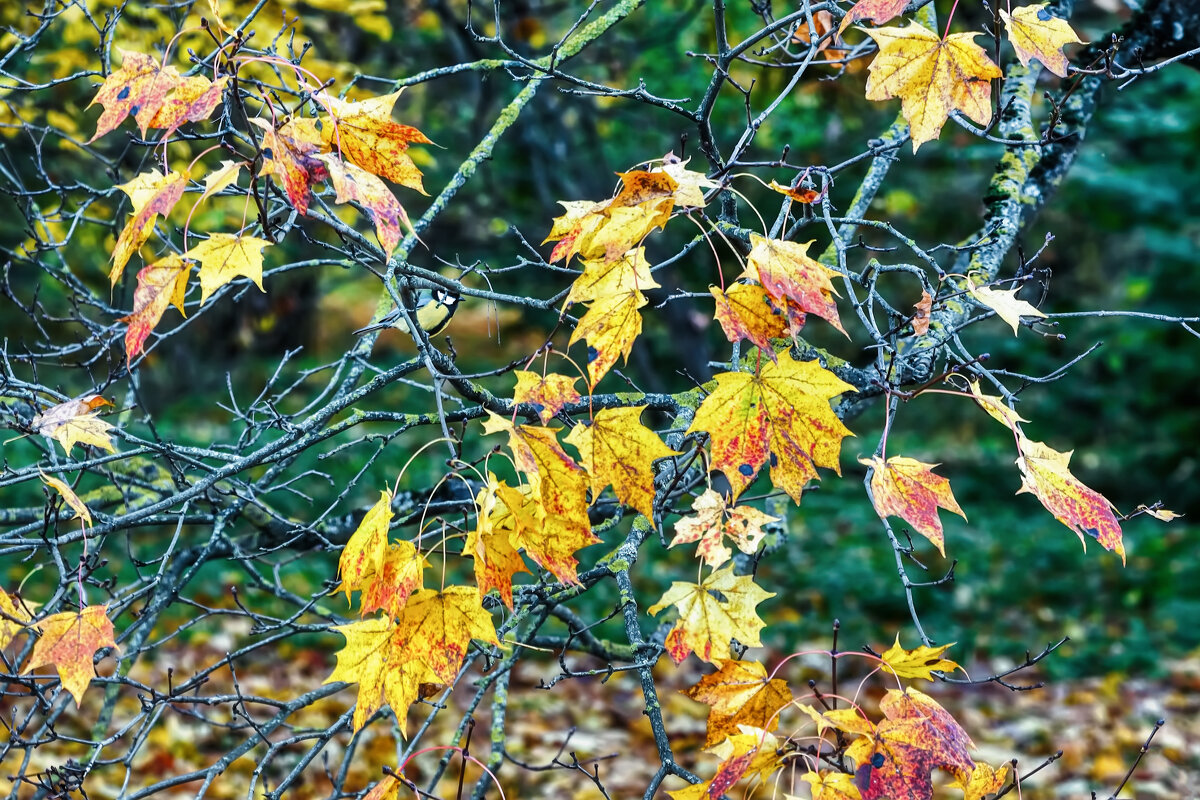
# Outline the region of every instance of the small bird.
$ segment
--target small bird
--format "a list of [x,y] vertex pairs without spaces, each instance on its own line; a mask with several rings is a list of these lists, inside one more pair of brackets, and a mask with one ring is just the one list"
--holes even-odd
[[[459,295],[441,288],[431,290],[423,290],[418,294],[416,305],[408,310],[422,330],[430,337],[436,336],[445,330],[456,310],[461,299]],[[386,328],[394,328],[409,332],[408,320],[401,308],[397,307],[376,322],[354,331],[355,336]]]

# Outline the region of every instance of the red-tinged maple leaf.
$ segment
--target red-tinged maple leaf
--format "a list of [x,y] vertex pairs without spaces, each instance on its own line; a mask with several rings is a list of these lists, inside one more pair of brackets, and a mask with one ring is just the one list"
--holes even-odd
[[[324,683],[343,682],[358,684],[357,700],[352,722],[353,731],[359,731],[386,700],[398,719],[404,720],[409,706],[419,698],[420,683],[437,681],[436,677],[422,661],[409,658],[406,650],[406,630],[387,617],[369,619],[332,629],[346,638],[346,644],[337,654],[337,663],[334,670]],[[401,723],[400,732],[405,733],[405,726]]]
[[659,436],[639,421],[645,406],[598,410],[591,424],[577,424],[564,440],[579,449],[582,465],[589,474],[593,499],[611,484],[619,501],[653,520],[654,516],[654,478],[653,465],[657,460],[680,454],[665,444]]
[[[814,189],[808,189],[797,186],[795,187],[783,186],[773,179],[768,185],[769,188],[787,197],[795,202],[803,204],[812,204],[820,199],[821,193]],[[828,45],[827,41],[823,47]]]
[[958,664],[942,657],[943,653],[955,643],[951,643],[936,647],[921,645],[912,650],[904,649],[900,644],[898,632],[895,643],[881,655],[882,667],[884,671],[904,678],[923,678],[932,682],[932,671],[951,672],[960,668]]
[[877,25],[883,25],[901,14],[910,0],[859,0],[851,8],[842,19],[837,32],[837,37],[840,38],[848,27],[862,20],[868,20]]
[[147,127],[165,129],[168,137],[179,127],[189,122],[199,122],[207,119],[222,99],[223,93],[229,82],[229,78],[221,75],[215,82],[202,75],[180,78],[177,85],[157,111]]
[[571,346],[583,339],[587,342],[587,366],[589,386],[592,390],[621,357],[627,361],[634,342],[641,332],[642,324],[640,309],[649,302],[641,292],[635,289],[622,294],[612,294],[597,300],[589,306],[588,311],[579,321],[568,342]]
[[390,491],[382,490],[380,499],[366,514],[344,547],[339,560],[338,574],[348,599],[350,592],[361,588],[369,575],[382,573],[388,553],[388,537],[392,514],[391,507],[392,495]]
[[169,305],[173,305],[185,316],[184,300],[193,262],[173,254],[141,269],[137,276],[137,287],[134,293],[132,314],[118,320],[128,324],[125,341],[128,362],[132,362],[135,357],[143,352],[144,342],[157,324]]
[[187,258],[200,262],[200,267],[198,275],[201,287],[201,304],[205,302],[211,294],[237,277],[245,277],[253,281],[260,290],[265,291],[262,283],[263,249],[273,243],[268,240],[254,237],[215,232],[209,238],[198,243],[187,252]]
[[339,160],[336,156],[328,155],[320,158],[326,165],[336,193],[335,201],[339,203],[354,202],[366,208],[374,221],[377,237],[386,257],[390,258],[402,235],[401,226],[416,234],[406,213],[395,196],[381,179],[352,163]]
[[134,211],[122,230],[114,247],[110,272],[110,284],[114,286],[120,279],[129,260],[148,239],[158,216],[166,217],[181,197],[187,183],[187,174],[173,171],[165,175],[152,170],[139,176],[127,184],[120,186],[130,196]]
[[622,188],[615,198],[603,203],[590,203],[582,201],[561,201],[568,213],[555,219],[551,230],[544,242],[559,241],[550,258],[552,262],[578,254],[586,260],[617,261],[641,242],[652,230],[665,226],[675,206],[675,195],[680,185],[665,172],[632,171],[621,174]]
[[676,664],[681,663],[693,650],[704,662],[717,663],[731,659],[730,641],[736,638],[743,646],[760,646],[759,633],[766,624],[756,614],[755,605],[775,595],[754,584],[751,575],[735,576],[732,565],[713,572],[701,583],[674,582],[658,602],[647,610],[653,616],[671,605],[676,605],[680,618],[666,640],[668,652]]
[[404,640],[403,657],[405,661],[423,664],[442,683],[453,683],[464,660],[469,642],[474,639],[494,645],[500,644],[490,616],[483,607],[478,589],[472,586],[449,586],[440,591],[423,588],[410,596],[398,625]]
[[991,80],[1001,76],[1001,71],[974,40],[980,32],[968,32],[949,35],[944,39],[918,23],[913,22],[904,28],[891,27],[865,30],[879,46],[879,52],[869,66],[865,99],[880,101],[898,97],[902,100],[902,113],[910,128],[914,152],[925,142],[938,138],[941,128],[952,111],[957,110],[981,125],[987,125],[991,118]]
[[1016,493],[1031,492],[1056,518],[1079,536],[1081,542],[1086,545],[1084,534],[1095,539],[1106,549],[1118,553],[1125,564],[1125,553],[1120,525],[1113,511],[1114,505],[1104,497],[1079,481],[1069,470],[1069,462],[1073,451],[1059,452],[1042,443],[1018,436],[1019,456],[1017,463],[1022,475],[1022,488]]
[[709,706],[705,747],[710,747],[739,732],[740,724],[774,732],[778,725],[778,712],[792,702],[792,695],[785,680],[768,677],[765,667],[759,662],[730,660],[723,662],[715,673],[703,677],[694,685],[681,691],[685,696]]
[[804,486],[816,476],[816,467],[827,467],[840,473],[839,459],[841,440],[850,433],[830,408],[829,401],[841,393],[855,390],[815,361],[801,362],[782,356],[777,363],[764,362],[757,374],[739,372],[718,374],[715,378],[717,385],[697,410],[689,432],[704,431],[710,435],[711,466],[725,473],[731,484],[734,498],[752,481],[761,467],[770,460],[773,483],[799,502]]
[[129,115],[133,115],[144,138],[151,122],[165,101],[167,94],[179,84],[180,77],[176,69],[170,66],[164,68],[156,58],[136,52],[121,51],[123,56],[122,65],[108,76],[89,105],[100,103],[105,109],[97,121],[96,133],[87,141],[92,142],[114,129]]
[[967,751],[975,746],[954,718],[931,698],[913,688],[906,691],[889,690],[879,705],[887,719],[878,724],[873,735],[856,739],[845,752],[858,764],[856,781],[864,800],[930,800],[933,792],[931,774],[934,769],[945,769],[961,780],[969,780],[975,764]]
[[589,233],[575,239],[579,254],[585,259],[616,260],[622,258],[627,252],[636,247],[654,230],[663,228],[670,217],[674,206],[672,197],[650,199],[640,205],[609,207],[605,212],[603,221]]
[[289,202],[301,214],[307,214],[312,184],[328,179],[328,170],[319,157],[324,147],[314,121],[308,118],[292,119],[279,129],[274,128],[269,121],[257,118],[250,121],[263,129],[261,148],[263,159],[261,174],[277,176],[282,182]]
[[671,198],[673,204],[675,195],[679,187],[678,182],[665,171],[654,171],[635,170],[618,174],[622,183],[622,188],[610,203],[610,208],[639,206],[649,201]]
[[401,92],[350,103],[324,93],[315,96],[330,111],[331,121],[322,126],[321,133],[327,147],[341,152],[342,156],[364,170],[393,182],[424,193],[421,173],[406,151],[410,143],[431,144],[430,140],[416,128],[394,122],[391,117],[394,105]]
[[476,496],[477,513],[476,526],[468,531],[464,546],[464,554],[473,558],[475,575],[481,597],[495,588],[510,611],[514,610],[512,577],[518,572],[529,572],[519,552],[519,546],[513,543],[514,535],[519,539],[521,531],[537,529],[536,509],[531,499],[496,478],[490,471],[487,484]]
[[674,524],[675,536],[668,547],[698,541],[697,555],[709,567],[716,568],[725,564],[732,555],[732,550],[723,544],[726,536],[743,552],[752,555],[766,534],[762,526],[780,520],[749,506],[729,507],[723,496],[710,488],[697,497],[692,506],[694,515],[682,518]]
[[4,590],[0,590],[0,651],[4,650],[18,633],[27,628],[31,618],[31,613],[37,605],[23,600],[16,594],[11,594]]
[[1046,69],[1064,79],[1068,73],[1068,62],[1062,51],[1063,45],[1082,42],[1066,20],[1050,15],[1046,3],[1017,8],[1013,13],[1000,9],[1000,15],[1004,22],[1009,40],[1022,64],[1028,66],[1031,59],[1037,59]]
[[728,340],[735,343],[747,338],[773,360],[777,360],[777,355],[771,344],[771,339],[788,335],[788,322],[767,302],[764,288],[758,284],[734,283],[727,292],[715,286],[710,286],[710,292],[716,300],[715,316]]
[[579,251],[578,245],[581,240],[587,238],[599,226],[604,223],[606,219],[603,213],[608,206],[607,202],[579,201],[558,201],[564,207],[567,213],[553,219],[552,228],[542,243],[557,242],[549,258],[551,264],[564,258],[568,264],[571,257]]
[[807,249],[813,242],[799,243],[765,238],[751,233],[752,248],[748,257],[745,276],[758,281],[778,307],[784,307],[784,300],[790,300],[800,312],[815,314],[824,319],[845,335],[833,297],[837,294],[830,279],[838,273],[807,256]]
[[112,452],[116,452],[108,433],[114,426],[90,412],[101,406],[113,404],[96,394],[58,404],[35,416],[30,423],[34,432],[59,441],[68,456],[76,443],[94,446]]
[[574,387],[579,378],[553,373],[542,376],[533,372],[517,369],[514,373],[517,379],[513,398],[515,403],[527,403],[533,405],[543,425],[547,424],[565,405],[580,402],[581,396]]
[[937,547],[941,556],[945,556],[943,526],[936,510],[940,507],[967,518],[953,496],[948,479],[934,474],[931,469],[938,466],[899,456],[884,460],[878,457],[868,459],[860,458],[859,462],[873,469],[871,485],[873,503],[880,517],[899,516]]
[[93,661],[96,651],[106,647],[116,648],[113,625],[107,614],[107,606],[87,606],[79,612],[63,612],[49,616],[33,624],[40,634],[26,669],[30,671],[42,666],[53,665],[57,670],[62,686],[75,698],[78,707],[82,702],[82,696],[95,675]]
[[361,579],[356,588],[361,591],[360,606],[360,615],[364,616],[376,610],[384,610],[392,617],[398,616],[412,593],[422,588],[423,570],[429,566],[427,561],[410,541],[398,541],[390,545],[384,558],[382,571],[368,571]]
[[845,773],[828,770],[824,770],[820,772],[808,772],[800,777],[811,785],[812,800],[861,800],[861,794],[853,776]]

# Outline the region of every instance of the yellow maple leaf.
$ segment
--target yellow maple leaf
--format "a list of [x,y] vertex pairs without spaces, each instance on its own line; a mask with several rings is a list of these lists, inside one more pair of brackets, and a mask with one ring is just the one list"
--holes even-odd
[[721,789],[712,797],[720,797],[742,777],[757,778],[764,782],[785,763],[777,737],[762,729],[747,725],[738,725],[739,732],[706,750],[724,761],[713,779],[712,790]]
[[873,469],[871,487],[874,505],[880,517],[899,516],[937,547],[941,556],[945,556],[943,526],[936,510],[940,507],[966,518],[952,494],[948,479],[934,474],[931,470],[936,466],[905,457],[895,456],[885,461],[880,457],[859,458],[859,462]]
[[932,671],[951,672],[960,668],[958,664],[950,660],[942,658],[943,653],[955,643],[934,647],[921,645],[912,650],[904,649],[900,644],[898,632],[895,643],[881,655],[882,669],[886,672],[905,678],[923,678],[932,682]]
[[95,395],[60,403],[35,416],[30,423],[34,432],[59,441],[68,456],[75,443],[95,446],[110,452],[116,452],[107,431],[115,427],[91,413],[96,408],[102,405],[112,405],[101,397]]
[[1120,525],[1113,511],[1114,505],[1104,497],[1079,481],[1069,470],[1069,462],[1073,451],[1059,452],[1042,443],[1019,436],[1018,445],[1020,456],[1016,462],[1022,474],[1022,488],[1016,493],[1031,492],[1056,518],[1079,536],[1081,542],[1085,544],[1084,533],[1097,540],[1106,549],[1118,553],[1125,563],[1125,553]]
[[495,645],[499,643],[490,615],[483,607],[478,589],[472,586],[449,586],[440,591],[429,589],[421,589],[410,596],[399,623],[400,634],[404,640],[403,657],[405,661],[422,664],[442,683],[452,683],[464,661],[469,642],[474,639]]
[[0,650],[6,648],[20,631],[26,629],[31,618],[30,612],[37,606],[27,601],[23,602],[18,595],[9,593],[4,590],[0,590]]
[[982,800],[985,796],[999,792],[1005,786],[1010,765],[1005,763],[998,770],[983,762],[976,761],[972,772],[969,778],[965,783],[957,778],[950,784],[950,788],[957,788],[964,791],[964,800]]
[[174,66],[163,67],[157,58],[149,55],[121,50],[123,60],[120,68],[109,74],[88,106],[98,103],[105,109],[97,121],[96,130],[89,144],[117,127],[128,115],[133,114],[144,139],[151,121],[165,101],[166,95],[179,83],[180,77]]
[[760,542],[766,534],[762,526],[780,520],[749,506],[728,507],[723,496],[709,488],[698,496],[692,505],[693,515],[681,518],[674,524],[675,536],[668,547],[698,541],[697,554],[706,565],[712,568],[720,567],[732,557],[732,550],[724,545],[723,541],[726,536],[744,553],[751,554],[757,551]]
[[1047,4],[1042,3],[1018,8],[1011,14],[1000,8],[1000,15],[1004,22],[1009,40],[1022,64],[1028,66],[1030,60],[1036,58],[1044,67],[1060,77],[1067,77],[1068,62],[1062,51],[1063,45],[1082,42],[1066,20],[1051,15],[1047,9]]
[[1017,289],[1009,290],[995,290],[985,286],[976,286],[973,281],[968,280],[968,290],[971,296],[986,307],[990,308],[1008,324],[1013,328],[1014,336],[1018,335],[1021,315],[1042,318],[1048,316],[1027,302],[1016,298]]
[[[391,543],[386,552],[381,570],[368,569],[353,588],[361,591],[359,614],[364,616],[376,610],[384,610],[391,616],[398,616],[412,593],[422,588],[423,572],[429,565],[424,557],[410,541],[399,541]],[[351,588],[344,581],[342,587],[349,594]]]
[[[494,474],[489,471],[487,484],[480,490],[475,499],[477,510],[476,526],[467,532],[463,553],[473,559],[475,576],[481,596],[495,588],[510,611],[514,609],[512,576],[518,572],[529,572],[513,541],[514,534],[537,526],[536,511],[530,499],[498,480]],[[516,504],[515,510],[508,507],[508,501]]]
[[653,279],[643,246],[624,253],[621,258],[610,261],[602,259],[586,259],[582,261],[583,271],[573,283],[567,298],[567,304],[591,302],[614,295],[623,295],[638,291],[647,291],[661,286]]
[[800,312],[814,314],[826,320],[846,336],[833,298],[836,294],[830,278],[839,274],[807,256],[807,249],[813,242],[799,243],[767,238],[751,233],[752,248],[747,258],[745,276],[759,282],[777,306],[782,308],[787,300],[791,301]]
[[592,303],[587,313],[579,321],[569,340],[569,346],[581,340],[587,340],[587,369],[590,388],[594,389],[598,382],[616,363],[618,356],[628,359],[634,342],[642,331],[642,321],[639,310],[649,302],[639,290],[634,290],[621,294],[610,294]]
[[110,272],[110,284],[114,286],[119,281],[130,258],[137,252],[150,236],[158,216],[167,216],[181,197],[187,183],[187,174],[175,171],[164,175],[153,170],[121,187],[130,195],[134,209],[120,234],[114,247]]
[[819,773],[810,771],[800,777],[811,785],[812,800],[861,800],[861,793],[855,781],[855,776],[830,770],[824,770]]
[[713,285],[709,290],[716,301],[715,316],[728,340],[735,343],[747,338],[773,360],[777,360],[777,355],[771,344],[771,339],[781,337],[788,333],[788,322],[767,302],[764,288],[756,283],[738,283],[731,285],[727,292]]
[[982,394],[977,380],[971,380],[968,385],[972,397],[979,406],[991,417],[1015,432],[1019,433],[1019,423],[1028,422],[1007,405],[1001,397]]
[[75,518],[81,519],[83,526],[91,526],[93,522],[89,509],[72,489],[71,487],[61,480],[52,476],[48,476],[39,468],[39,473],[42,481],[48,486],[54,489],[62,497],[64,501],[75,513]]
[[704,190],[717,188],[720,184],[710,179],[703,173],[686,169],[690,159],[682,160],[670,153],[663,161],[662,171],[673,179],[677,185],[673,195],[674,206],[678,208],[699,208],[705,206]]
[[581,397],[575,387],[578,378],[552,373],[542,376],[536,373],[524,370],[514,370],[517,381],[513,398],[515,403],[528,403],[534,406],[543,425],[547,424],[566,404],[579,402]]
[[735,638],[744,646],[760,646],[759,634],[766,623],[756,615],[755,605],[775,595],[754,584],[751,575],[735,576],[732,565],[715,571],[700,583],[674,582],[658,602],[647,610],[653,616],[673,604],[678,609],[679,619],[667,638],[667,649],[675,663],[681,663],[693,650],[704,662],[717,663],[731,659],[730,641]]
[[953,33],[944,39],[916,22],[902,28],[892,27],[865,30],[879,45],[880,51],[869,66],[870,73],[866,87],[866,99],[880,101],[898,97],[902,99],[902,114],[910,126],[914,153],[923,142],[938,138],[942,126],[952,111],[957,110],[981,125],[986,125],[991,119],[991,79],[1001,77],[1001,72],[974,39],[980,32]]
[[167,138],[179,127],[188,122],[199,122],[207,119],[222,99],[223,93],[229,81],[228,76],[221,76],[215,82],[202,75],[180,77],[174,89],[157,110],[146,127],[165,129]]
[[95,652],[106,647],[116,648],[113,625],[107,614],[107,606],[87,606],[79,612],[63,612],[48,616],[32,625],[41,634],[35,644],[26,670],[32,670],[42,666],[53,665],[56,669],[63,687],[75,698],[78,707],[82,702],[82,696],[95,675],[93,661]]
[[137,276],[137,287],[134,293],[132,313],[118,320],[128,324],[125,339],[127,357],[130,362],[144,350],[144,343],[165,312],[169,305],[173,305],[186,317],[184,304],[192,263],[176,254],[172,254],[141,269]]
[[205,176],[205,189],[198,202],[202,201],[235,183],[246,163],[239,161],[224,160],[220,162],[217,168]]
[[[332,673],[323,683],[331,683],[341,681],[358,684],[357,700],[352,722],[353,729],[358,732],[386,700],[398,719],[404,720],[409,706],[418,699],[420,683],[436,681],[436,677],[420,660],[410,660],[405,657],[405,638],[401,629],[390,617],[367,618],[359,622],[332,628],[346,639],[346,645],[336,653],[337,663]],[[400,724],[401,733],[405,732],[405,726]]]
[[646,405],[623,408],[597,410],[591,425],[581,424],[575,426],[564,440],[580,450],[582,465],[589,474],[593,499],[611,484],[618,499],[653,521],[654,479],[653,465],[657,460],[680,454],[665,444],[659,436],[639,421]]
[[391,508],[392,492],[381,489],[381,498],[366,514],[344,547],[339,560],[338,574],[348,598],[351,592],[357,590],[363,586],[369,575],[382,573],[388,553],[388,537],[392,514]]
[[833,469],[840,474],[839,460],[841,440],[850,433],[830,407],[829,401],[841,393],[855,390],[815,361],[801,362],[782,356],[777,363],[764,362],[756,375],[744,372],[722,373],[715,376],[717,385],[697,410],[689,432],[706,431],[710,435],[711,466],[725,473],[731,484],[734,498],[752,481],[760,468],[770,459],[773,483],[799,502],[804,486],[815,477],[817,466]]
[[392,118],[393,108],[402,91],[354,102],[344,101],[326,93],[319,93],[314,96],[329,110],[331,121],[321,126],[321,132],[325,146],[340,152],[342,156],[365,171],[425,194],[421,173],[407,152],[410,143],[431,144],[430,140],[416,128],[395,122]]
[[263,248],[273,243],[260,238],[222,233],[215,233],[189,250],[185,257],[200,262],[199,275],[202,305],[212,293],[239,276],[249,278],[264,292],[262,281]]
[[681,691],[688,697],[709,706],[705,747],[710,747],[737,733],[739,725],[747,725],[773,732],[779,724],[778,712],[792,703],[792,695],[785,680],[777,678],[769,678],[765,667],[760,662],[731,660],[723,662],[715,673],[703,677],[694,685]]

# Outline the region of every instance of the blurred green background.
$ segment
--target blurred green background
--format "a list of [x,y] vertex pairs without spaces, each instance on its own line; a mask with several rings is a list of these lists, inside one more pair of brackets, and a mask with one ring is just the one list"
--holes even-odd
[[[1053,384],[1031,386],[1020,396],[1028,434],[1060,450],[1075,450],[1074,473],[1125,511],[1157,500],[1188,517],[1167,525],[1142,517],[1125,525],[1128,565],[1093,544],[1087,551],[1029,495],[1013,496],[1020,483],[1010,436],[968,402],[927,395],[900,409],[888,451],[940,463],[970,521],[945,514],[947,560],[917,545],[933,579],[958,560],[954,583],[917,591],[917,605],[926,628],[939,642],[958,641],[955,658],[1014,660],[1065,634],[1074,640],[1044,666],[1048,672],[1153,671],[1160,660],[1200,648],[1200,556],[1196,543],[1199,339],[1177,325],[1118,317],[1063,320],[1061,341],[1023,329],[1015,339],[998,319],[973,327],[965,340],[995,368],[1043,376],[1099,341],[1104,346]],[[1067,182],[1023,240],[1027,254],[1054,235],[1038,265],[1053,272],[1045,312],[1118,309],[1180,316],[1200,312],[1195,255],[1200,246],[1200,72],[1177,66],[1109,93]],[[677,116],[627,100],[577,96],[547,84],[468,187],[426,233],[412,263],[439,270],[448,262],[503,267],[528,254],[515,230],[536,245],[560,210],[556,201],[606,197],[618,172],[670,151],[697,158],[694,132]],[[379,283],[365,272],[325,267],[272,277],[264,296],[253,291],[189,325],[141,368],[141,400],[163,438],[200,443],[232,441],[226,378],[248,398],[257,394],[287,349],[303,347],[291,369],[308,368],[334,360],[374,310]],[[788,545],[761,565],[762,584],[779,595],[764,605],[771,645],[782,651],[827,641],[831,621],[842,620],[842,647],[887,646],[899,626],[907,643],[915,641],[891,548],[863,493],[857,456],[872,452],[883,417],[880,407],[849,423],[857,435],[843,446],[844,479],[829,475],[793,515]],[[345,85],[355,74],[393,79],[497,52],[454,29],[464,4],[408,2],[354,18],[318,4],[284,3],[315,44],[310,68]],[[1001,151],[950,126],[915,157],[905,148],[871,211],[925,245],[960,241],[979,225],[982,192]],[[588,80],[696,101],[711,74],[700,54],[715,46],[704,2],[657,0],[570,66]],[[897,106],[862,100],[862,62],[836,80],[804,82],[760,131],[750,157],[769,162],[788,144],[791,163],[833,164],[860,151],[891,122]],[[438,144],[414,152],[434,195],[517,89],[503,72],[449,76],[406,90],[395,117],[422,130]],[[647,390],[686,389],[708,359],[729,358],[718,328],[699,325],[679,303],[650,315],[627,370]],[[11,172],[27,175],[36,126],[50,124],[86,140],[97,112],[83,110],[95,82],[78,79],[32,95],[9,92],[1,154]],[[497,345],[488,308],[468,303],[451,329],[464,370],[489,369],[539,346],[555,315],[531,318],[500,308],[503,335]],[[51,134],[45,152],[56,176],[111,186],[143,170],[143,150],[123,149],[128,130],[99,143],[119,168],[101,177],[87,153]],[[12,69],[30,80],[46,80],[95,58],[86,29],[53,26],[37,52]],[[517,48],[536,56],[575,19],[569,8],[506,3],[505,28]],[[113,226],[97,224],[79,230],[58,255],[95,290],[103,288]],[[369,505],[421,442],[413,436],[387,451],[337,510]],[[184,11],[128,9],[117,42],[159,42],[183,21]],[[691,552],[665,552],[651,542],[641,580],[647,599],[690,570]],[[702,247],[661,281],[701,292],[716,276],[712,255]],[[282,512],[303,518],[333,501],[342,487],[314,479],[302,485],[314,503],[274,495]],[[0,197],[0,242],[11,252],[28,239],[22,201]],[[727,148],[745,125],[742,99],[727,91],[714,116],[719,140]],[[336,558],[290,563],[297,591],[314,590],[333,574]],[[549,295],[545,272],[506,272],[497,287],[514,294]],[[428,396],[400,385],[372,399],[375,408],[424,410]],[[0,299],[0,340],[35,342],[38,333]],[[754,81],[759,101],[785,85],[789,72],[744,66],[738,79]],[[65,367],[38,376],[70,394],[89,390],[88,371]],[[14,293],[27,299],[41,277],[29,262],[16,262],[9,276]],[[651,258],[665,256],[695,231],[679,223],[651,243]],[[747,179],[735,185],[770,219],[776,196]],[[743,3],[730,8],[733,40],[762,24]],[[1086,38],[1099,36],[1117,20],[1094,9],[1076,23]],[[585,619],[606,613],[613,599],[604,589],[575,603]],[[846,209],[861,171],[850,170],[832,190],[834,205]],[[373,359],[386,365],[407,351],[396,334],[378,344]],[[858,364],[870,360],[858,343],[829,338],[834,353]],[[28,442],[5,445],[5,459],[24,466],[39,456]],[[60,285],[46,282],[40,298],[54,312],[70,309]],[[24,486],[5,491],[8,507],[41,502],[39,490]],[[313,256],[300,240],[280,245],[273,264]],[[241,210],[215,208],[192,224],[216,229]],[[416,465],[407,482],[419,486],[442,467],[434,458]],[[365,453],[352,449],[337,460],[337,476],[353,474]],[[359,77],[355,90],[365,95],[389,92],[388,81]],[[428,201],[409,191],[399,197],[415,217]],[[794,172],[762,169],[758,177],[788,182]],[[491,381],[496,392],[511,392],[511,377]],[[129,308],[130,280],[113,299]],[[981,23],[961,9],[958,29]],[[313,456],[295,467],[331,469]],[[66,336],[79,333],[63,324],[48,331]],[[77,54],[54,62],[47,49]],[[828,242],[818,225],[814,253]],[[4,24],[29,26],[19,14]],[[262,15],[262,31],[279,18]],[[744,224],[755,219],[743,200]]]

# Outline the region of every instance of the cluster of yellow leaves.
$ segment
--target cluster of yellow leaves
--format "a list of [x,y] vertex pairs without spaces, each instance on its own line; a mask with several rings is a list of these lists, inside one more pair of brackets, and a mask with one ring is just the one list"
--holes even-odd
[[705,206],[703,190],[716,186],[703,175],[686,169],[686,163],[668,156],[659,170],[634,170],[620,174],[622,188],[609,202],[563,201],[567,213],[555,219],[545,242],[557,241],[549,260],[553,262],[579,256],[583,267],[581,276],[574,282],[566,303],[588,303],[588,311],[576,326],[569,343],[586,340],[588,347],[588,378],[592,389],[621,356],[627,359],[642,328],[640,309],[648,303],[643,292],[659,287],[651,275],[640,244],[653,230],[663,228],[676,208],[688,209]]
[[[948,116],[956,110],[983,126],[991,121],[991,81],[1002,74],[975,39],[981,32],[964,32],[942,36],[913,21],[906,26],[864,29],[880,49],[870,66],[865,98],[878,101],[900,97],[903,115],[910,127],[914,152],[925,142],[937,138]],[[1067,22],[1050,15],[1044,3],[1001,12],[1009,40],[1023,65],[1035,58],[1055,75],[1066,77],[1068,64],[1061,47],[1080,41]],[[839,37],[848,26],[865,19],[880,25],[898,16],[908,4],[902,0],[859,0],[843,19],[838,32]]]

